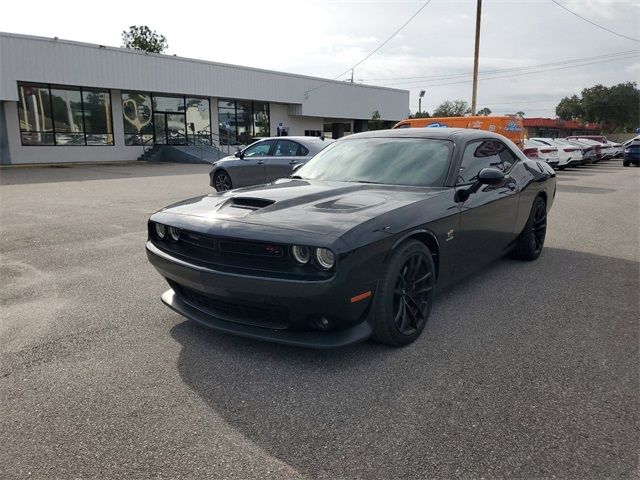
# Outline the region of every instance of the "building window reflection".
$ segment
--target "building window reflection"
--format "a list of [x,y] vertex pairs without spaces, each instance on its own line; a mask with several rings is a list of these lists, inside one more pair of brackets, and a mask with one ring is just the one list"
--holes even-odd
[[110,94],[109,90],[101,90],[33,84],[18,84],[19,94],[18,110],[22,145],[56,145],[60,146],[89,145],[114,145],[112,126]]
[[255,138],[270,136],[270,125],[269,104],[266,102],[256,102],[236,100],[219,100],[218,107],[218,114],[220,137],[220,144],[236,145],[240,144],[245,145],[252,143]]
[[122,92],[123,106],[123,119],[126,145],[140,145],[152,143],[177,145],[194,144],[211,144],[210,117],[210,106],[209,99],[179,96],[160,95],[144,92]]

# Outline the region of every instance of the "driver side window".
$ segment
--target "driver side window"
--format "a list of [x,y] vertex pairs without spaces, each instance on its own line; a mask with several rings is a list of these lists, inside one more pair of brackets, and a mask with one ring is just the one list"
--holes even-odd
[[269,152],[273,144],[273,140],[266,140],[250,146],[243,151],[244,157],[264,156],[268,155]]
[[502,142],[495,140],[485,140],[481,141],[470,142],[465,148],[456,184],[461,184],[473,182],[477,179],[478,174],[483,168],[492,167],[498,168],[505,172],[509,170],[516,159],[512,152]]

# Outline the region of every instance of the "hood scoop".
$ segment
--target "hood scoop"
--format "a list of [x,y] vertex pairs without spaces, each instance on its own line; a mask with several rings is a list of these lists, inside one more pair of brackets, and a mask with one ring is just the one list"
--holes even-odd
[[223,208],[227,207],[243,209],[250,210],[258,210],[266,207],[271,205],[276,202],[273,200],[259,198],[247,197],[232,197],[230,200],[224,203]]

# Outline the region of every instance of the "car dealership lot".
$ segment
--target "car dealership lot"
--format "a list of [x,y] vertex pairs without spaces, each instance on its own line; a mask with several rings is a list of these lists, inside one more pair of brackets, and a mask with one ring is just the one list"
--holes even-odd
[[545,249],[537,262],[527,263],[504,259],[438,297],[423,336],[403,350],[368,343],[333,351],[313,351],[262,343],[216,333],[190,323],[161,304],[159,296],[167,287],[145,259],[144,247],[147,215],[168,203],[211,191],[205,165],[148,164],[0,170],[0,214],[2,271],[0,341],[0,478],[108,477],[159,478],[320,478],[511,477],[551,476],[592,478],[629,476],[637,470],[639,439],[639,194],[640,168],[623,168],[620,159],[558,172],[558,195],[550,215]]

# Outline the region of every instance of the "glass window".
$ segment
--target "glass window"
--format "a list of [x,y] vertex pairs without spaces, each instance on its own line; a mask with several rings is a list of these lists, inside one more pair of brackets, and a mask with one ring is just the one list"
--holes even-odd
[[110,94],[108,90],[91,90],[78,87],[53,87],[46,85],[19,85],[19,111],[22,145],[113,145]]
[[19,101],[18,108],[22,145],[54,145],[53,122],[51,112],[51,107],[50,94],[48,86],[30,85],[19,85]]
[[253,137],[253,130],[252,107],[251,102],[237,101],[236,104],[237,134],[238,142],[241,144],[251,144]]
[[209,100],[207,99],[193,98],[186,98],[186,112],[187,134],[194,140],[201,140],[205,139],[210,141],[210,133],[211,129],[210,120],[210,113]]
[[254,138],[268,136],[270,135],[270,123],[269,104],[264,102],[258,102],[227,100],[219,100],[218,108],[220,139],[222,144],[248,144],[252,142]]
[[161,112],[185,112],[185,102],[184,97],[162,96],[158,96],[154,94],[153,97],[153,107],[154,111]]
[[151,94],[138,92],[122,92],[123,114],[123,119],[126,145],[139,145],[153,138],[153,124]]
[[270,117],[269,104],[264,102],[253,102],[253,129],[255,137],[266,137],[270,136]]
[[452,142],[441,140],[406,138],[364,138],[333,143],[325,148],[295,173],[305,179],[311,179],[413,186],[443,186],[448,172],[452,149]]
[[276,147],[273,156],[301,156],[301,152],[303,147],[296,142],[289,140],[279,140],[276,145]]
[[266,140],[264,141],[258,142],[246,148],[243,152],[244,157],[263,156],[267,156],[274,142],[273,140]]
[[510,149],[503,144],[504,149],[499,152],[499,156],[502,162],[502,168],[504,172],[508,172],[511,168],[513,164],[517,161],[516,157]]
[[51,89],[51,95],[55,137],[55,141],[57,145],[85,145],[83,122],[82,101],[80,89],[75,90],[57,89]]
[[83,89],[82,94],[84,114],[84,123],[87,145],[113,145],[113,137],[111,111],[111,99],[108,91],[86,90]]
[[[493,140],[471,142],[466,146],[456,184],[468,183],[475,181],[480,170],[489,167],[497,167],[506,171],[514,162],[515,158],[511,152],[504,152],[508,149],[502,142]],[[503,164],[503,156],[507,163]]]
[[221,144],[229,144],[233,145],[237,144],[236,133],[236,116],[235,101],[223,100],[219,100],[218,108],[220,140]]

